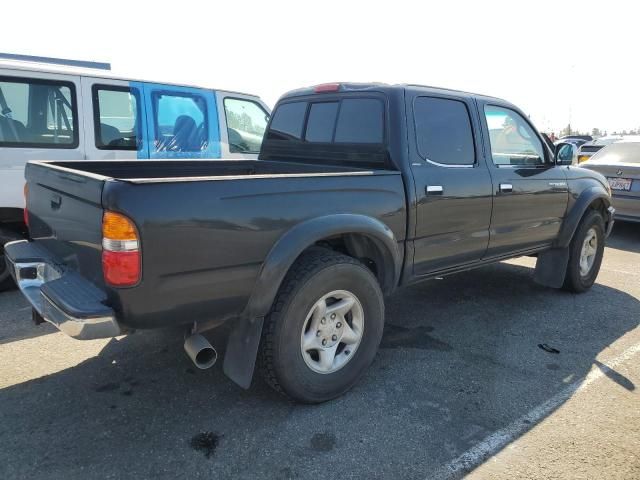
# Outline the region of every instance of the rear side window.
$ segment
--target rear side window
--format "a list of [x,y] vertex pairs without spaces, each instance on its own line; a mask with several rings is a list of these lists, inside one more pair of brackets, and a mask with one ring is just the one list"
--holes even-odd
[[416,140],[419,154],[426,160],[443,165],[473,165],[475,161],[475,153],[471,122],[467,108],[463,102],[456,100],[428,97],[417,97],[414,103],[414,117],[416,133]]
[[335,143],[355,143],[378,144],[383,143],[383,127],[384,123],[383,106],[382,102],[376,99],[344,99],[341,103],[335,134]]
[[283,104],[279,106],[274,114],[270,127],[269,134],[270,138],[281,140],[300,140],[301,138],[307,106],[307,102],[293,102]]
[[9,147],[73,148],[78,147],[77,116],[77,110],[74,84],[70,82],[51,81],[45,80],[8,77],[0,77],[0,146]]
[[139,129],[139,96],[137,90],[124,87],[102,86],[94,85],[92,90],[93,99],[95,137],[95,144],[98,149],[111,150],[137,150],[140,144],[138,135]]
[[206,151],[208,144],[208,129],[206,101],[204,97],[196,94],[183,94],[154,92],[153,96],[155,133],[155,146],[157,152],[197,152]]

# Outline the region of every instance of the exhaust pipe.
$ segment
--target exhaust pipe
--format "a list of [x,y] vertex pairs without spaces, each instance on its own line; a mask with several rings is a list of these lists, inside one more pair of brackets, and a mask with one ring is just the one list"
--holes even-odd
[[213,346],[206,340],[206,338],[199,334],[194,334],[187,337],[184,343],[184,349],[188,356],[199,369],[207,369],[213,366],[217,360],[217,352]]

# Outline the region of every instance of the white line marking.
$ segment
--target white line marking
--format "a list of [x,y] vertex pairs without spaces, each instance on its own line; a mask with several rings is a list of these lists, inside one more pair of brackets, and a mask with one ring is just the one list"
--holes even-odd
[[[535,425],[539,421],[547,416],[577,392],[584,390],[605,374],[601,369],[595,368],[582,380],[575,381],[550,399],[536,407],[506,427],[495,432],[455,459],[438,469],[433,475],[426,478],[441,480],[455,478],[462,474],[470,471],[495,454]],[[607,362],[601,362],[606,366],[611,369],[628,360],[640,351],[640,344],[635,344],[627,349],[618,356]]]

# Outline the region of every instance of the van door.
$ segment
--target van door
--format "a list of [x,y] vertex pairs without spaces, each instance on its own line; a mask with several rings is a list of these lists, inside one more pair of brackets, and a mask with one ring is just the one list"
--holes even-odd
[[257,97],[233,92],[216,91],[217,104],[219,105],[218,114],[219,118],[221,143],[221,152],[222,158],[244,158],[253,159],[257,158],[270,115],[270,109]]
[[79,114],[82,110],[80,77],[76,76],[11,69],[0,69],[0,185],[0,211],[7,209],[17,209],[21,212],[24,206],[24,167],[28,160],[84,159],[84,132]]
[[149,158],[169,159],[182,158],[220,158],[221,154],[218,115],[215,95],[213,91],[204,89],[145,83],[144,90],[147,125],[147,133],[149,140]]
[[126,159],[149,159],[149,154],[144,99],[143,83],[91,77],[82,77],[83,113],[85,129],[85,158],[91,160]]

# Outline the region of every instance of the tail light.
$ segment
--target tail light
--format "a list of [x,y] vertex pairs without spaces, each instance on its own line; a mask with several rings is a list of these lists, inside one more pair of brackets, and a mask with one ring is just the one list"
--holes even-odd
[[102,230],[103,237],[102,244],[103,249],[102,256],[103,275],[106,283],[112,286],[119,287],[133,286],[139,282],[141,277],[141,258],[139,246],[139,237],[135,226],[132,221],[125,216],[117,213],[106,211],[103,217]]
[[25,206],[23,210],[23,216],[24,222],[27,227],[29,227],[29,221],[28,208],[27,210],[28,205],[27,201],[28,197],[28,185],[29,184],[25,183],[23,193],[24,191]]

